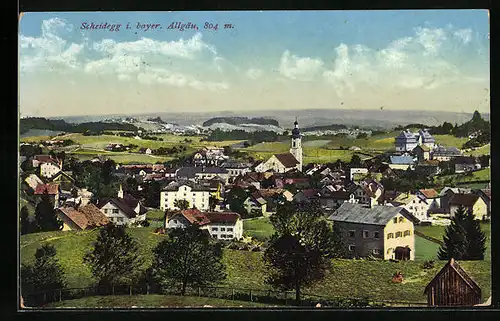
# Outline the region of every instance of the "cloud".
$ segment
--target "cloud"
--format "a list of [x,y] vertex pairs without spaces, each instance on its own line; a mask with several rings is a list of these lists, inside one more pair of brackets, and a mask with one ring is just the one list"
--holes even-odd
[[451,30],[424,28],[416,28],[413,35],[394,40],[384,48],[375,49],[362,45],[352,45],[340,44],[335,49],[335,58],[332,66],[327,66],[323,74],[325,81],[333,87],[339,96],[343,96],[347,92],[355,93],[356,87],[361,86],[375,90],[384,89],[435,89],[447,84],[463,81],[469,81],[467,77],[461,73],[459,66],[453,64],[453,59],[456,54],[457,40],[461,40],[459,46],[468,43],[470,35],[468,31],[460,30]]
[[293,55],[287,50],[283,54],[281,58],[279,70],[282,75],[286,77],[291,79],[305,81],[309,81],[313,80],[315,76],[319,73],[323,65],[323,61],[319,59],[311,58],[307,57],[303,58]]
[[470,42],[472,38],[472,30],[470,29],[461,29],[454,32],[453,35],[458,38],[464,43],[462,44],[466,44]]
[[246,76],[248,77],[255,80],[261,78],[263,74],[263,71],[261,69],[251,68],[248,71],[247,69]]
[[157,68],[148,68],[146,71],[142,72],[137,75],[137,80],[141,83],[146,85],[159,84],[165,84],[178,87],[184,87],[188,86],[200,90],[206,90],[215,91],[226,90],[230,87],[226,82],[222,82],[202,81],[191,76],[176,72],[173,72],[165,69]]

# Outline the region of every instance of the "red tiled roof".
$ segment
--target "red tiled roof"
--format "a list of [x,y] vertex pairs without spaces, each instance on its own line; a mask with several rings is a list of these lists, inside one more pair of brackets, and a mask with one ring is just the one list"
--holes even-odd
[[196,209],[189,209],[180,211],[171,218],[177,215],[182,215],[192,224],[204,225],[212,223],[224,223],[222,222],[232,223],[236,222],[240,217],[240,215],[236,213],[232,212],[202,212]]
[[34,194],[37,195],[41,195],[45,193],[45,191],[47,191],[49,195],[55,195],[59,194],[59,184],[39,184],[36,188]]
[[300,162],[290,153],[284,153],[282,154],[275,154],[274,156],[287,168],[295,167]]
[[101,212],[99,210],[95,205],[91,204],[87,204],[87,205],[80,207],[77,209],[70,207],[62,207],[58,209],[61,212],[77,225],[77,226],[83,230],[89,228],[101,226],[108,224],[110,222],[108,218]]
[[436,198],[440,195],[433,189],[422,189],[418,191],[425,196],[427,198]]
[[49,155],[35,155],[34,158],[34,160],[36,160],[41,163],[52,163],[58,165],[59,165],[59,161],[55,158],[54,158]]

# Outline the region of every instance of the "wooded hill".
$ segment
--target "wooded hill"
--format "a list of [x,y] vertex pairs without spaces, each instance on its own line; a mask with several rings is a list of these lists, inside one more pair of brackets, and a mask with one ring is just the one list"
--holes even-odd
[[100,132],[106,130],[113,130],[136,131],[140,129],[134,125],[125,123],[89,122],[76,124],[68,123],[66,121],[58,119],[48,119],[40,117],[31,117],[27,118],[20,119],[20,133],[22,134],[32,129],[51,130],[55,131],[79,133],[92,132]]
[[203,127],[207,127],[213,124],[220,123],[224,123],[232,125],[250,124],[265,125],[273,125],[279,127],[279,124],[277,120],[264,118],[259,118],[237,117],[216,117],[208,120],[203,123]]

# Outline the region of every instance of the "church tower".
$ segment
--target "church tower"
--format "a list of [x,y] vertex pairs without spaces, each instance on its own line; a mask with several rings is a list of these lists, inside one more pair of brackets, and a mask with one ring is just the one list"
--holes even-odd
[[298,170],[302,172],[302,154],[301,137],[300,131],[298,127],[298,122],[299,121],[295,120],[291,138],[292,138],[292,144],[290,149],[290,153],[299,161]]

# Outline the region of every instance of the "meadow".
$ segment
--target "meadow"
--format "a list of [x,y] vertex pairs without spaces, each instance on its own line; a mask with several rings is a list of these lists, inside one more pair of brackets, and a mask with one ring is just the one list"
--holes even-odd
[[479,181],[487,181],[491,180],[491,168],[485,168],[480,170],[472,172],[471,176],[462,173],[458,174],[455,174],[439,176],[434,176],[434,180],[436,184],[446,185],[445,183],[449,181],[453,183],[463,185],[463,183],[473,183]]

